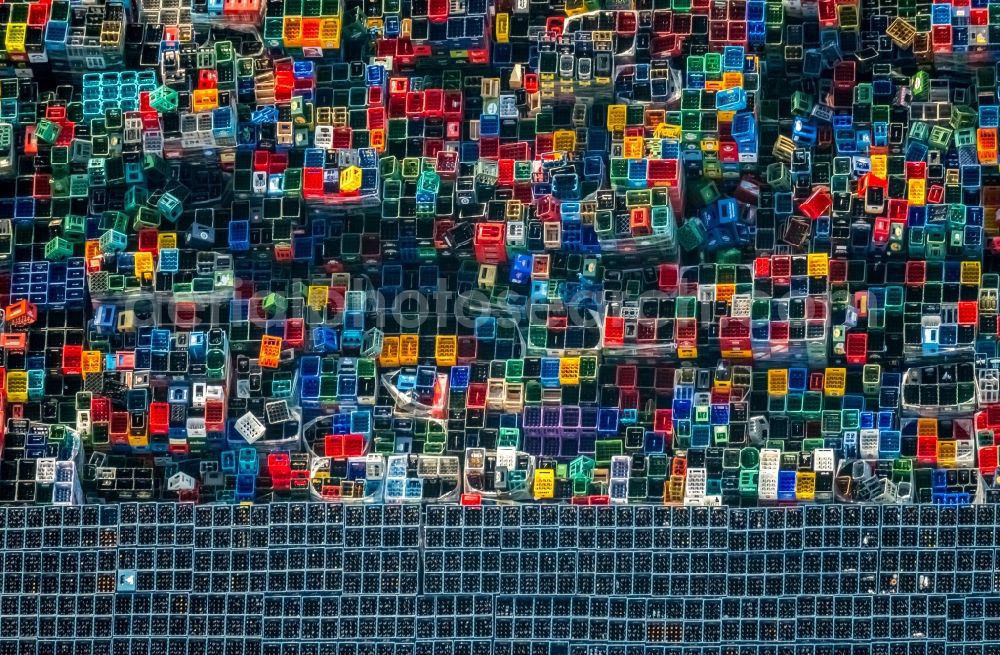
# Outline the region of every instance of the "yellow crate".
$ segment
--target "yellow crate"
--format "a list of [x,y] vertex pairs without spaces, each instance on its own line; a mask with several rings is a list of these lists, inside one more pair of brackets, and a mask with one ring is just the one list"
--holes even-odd
[[130,446],[134,448],[141,448],[148,447],[149,443],[148,438],[148,434],[144,433],[140,435],[135,435],[130,433],[128,436],[128,441]]
[[399,366],[413,366],[417,365],[419,353],[419,337],[415,334],[404,334],[399,336]]
[[5,48],[8,53],[13,54],[25,54],[26,24],[17,23],[8,25],[5,39]]
[[816,475],[814,471],[798,471],[796,477],[796,499],[802,501],[811,501],[815,499]]
[[681,126],[667,123],[659,123],[654,131],[654,138],[660,138],[678,140],[681,138]]
[[921,178],[910,178],[907,183],[907,198],[910,205],[917,206],[922,206],[925,204],[926,192],[926,181]]
[[827,253],[810,253],[807,259],[807,271],[809,276],[814,277],[827,277],[829,272],[829,259]]
[[625,138],[623,144],[623,158],[631,160],[640,159],[643,157],[645,148],[645,141],[643,137],[639,136],[630,136]]
[[717,301],[721,301],[730,302],[736,290],[736,284],[724,283],[722,284],[716,284],[715,291]]
[[151,282],[155,272],[155,270],[152,253],[147,251],[140,251],[135,253],[134,258],[134,275],[140,280]]
[[322,311],[326,306],[328,301],[329,287],[316,285],[310,285],[307,290],[307,296],[306,303],[309,308],[315,311]]
[[698,356],[698,350],[696,346],[679,346],[677,349],[677,357],[680,359],[696,359]]
[[435,341],[435,358],[438,366],[455,366],[457,362],[457,336],[451,335],[438,335]]
[[177,234],[174,232],[160,232],[157,236],[157,246],[158,250],[168,249],[177,247]]
[[554,469],[543,468],[545,469],[536,469],[534,475],[534,482],[533,486],[534,496],[536,500],[550,499],[554,498],[555,477],[555,473]]
[[618,132],[623,131],[627,124],[627,105],[619,104],[608,106],[607,110],[606,127],[611,132]]
[[283,20],[283,33],[284,45],[287,47],[301,47],[302,43],[302,18],[299,16],[285,16]]
[[936,437],[938,434],[938,427],[937,420],[933,418],[918,418],[917,423],[917,437],[925,436]]
[[357,166],[349,166],[341,171],[340,176],[340,191],[346,193],[352,193],[356,192],[360,189],[362,182],[362,170]]
[[685,477],[682,475],[671,475],[667,489],[667,502],[680,502],[683,500],[685,488]]
[[565,385],[578,385],[580,382],[580,357],[565,357],[560,360],[560,384]]
[[953,440],[939,440],[937,443],[937,462],[940,467],[952,467],[956,466],[957,454],[957,442]]
[[383,339],[383,345],[382,350],[378,358],[379,366],[395,368],[400,366],[399,360],[400,344],[400,337],[396,336],[385,336]]
[[576,148],[576,134],[574,130],[555,130],[552,135],[553,141],[553,150],[561,152],[573,152]]
[[722,77],[722,81],[724,89],[737,88],[742,88],[744,84],[743,75],[740,71],[728,71],[723,73]]
[[28,375],[27,371],[9,371],[6,378],[7,394],[8,401],[13,402],[28,402]]
[[81,363],[82,361],[82,372],[84,376],[96,373],[101,373],[103,369],[103,360],[101,351],[92,350],[82,351]]
[[887,156],[883,154],[871,155],[871,171],[874,176],[883,180],[887,178]]
[[791,163],[792,154],[796,149],[795,143],[788,137],[784,135],[779,135],[774,144],[772,151],[772,155],[779,160],[787,163]]
[[197,112],[209,111],[218,108],[218,89],[199,89],[192,92],[192,111]]
[[321,19],[320,26],[319,40],[321,41],[323,48],[332,49],[340,49],[342,29],[342,19],[339,17],[329,17]]
[[916,27],[908,21],[900,17],[896,17],[886,30],[886,34],[900,49],[907,49],[911,47],[917,32]]
[[768,371],[768,395],[781,396],[787,395],[788,387],[788,373],[787,369],[773,369]]
[[825,372],[824,383],[824,392],[830,396],[844,396],[846,385],[846,368],[827,368]]
[[966,284],[970,285],[979,286],[981,282],[981,262],[977,261],[963,261],[961,264],[960,279],[962,284]]
[[509,43],[510,27],[510,17],[508,13],[504,12],[500,12],[496,14],[496,18],[494,26],[494,36],[497,43]]
[[331,125],[335,127],[344,127],[348,126],[349,118],[349,113],[346,107],[339,106],[331,108]]

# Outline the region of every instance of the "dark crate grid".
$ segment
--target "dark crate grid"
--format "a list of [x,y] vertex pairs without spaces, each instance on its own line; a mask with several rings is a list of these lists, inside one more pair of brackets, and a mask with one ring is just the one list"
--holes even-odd
[[1000,527],[995,507],[886,506],[818,506],[764,509],[637,507],[510,506],[485,508],[300,504],[198,507],[174,504],[126,504],[117,506],[0,508],[4,550],[0,560],[0,655],[701,655],[956,655],[1000,653]]

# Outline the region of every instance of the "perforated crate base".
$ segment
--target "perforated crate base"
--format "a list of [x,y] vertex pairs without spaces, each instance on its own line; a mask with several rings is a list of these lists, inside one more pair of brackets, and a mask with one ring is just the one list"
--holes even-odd
[[1000,652],[1000,534],[995,507],[843,506],[762,509],[635,507],[518,506],[478,508],[287,504],[255,507],[124,504],[112,506],[0,508],[0,655],[179,655],[185,653],[229,655],[839,655],[986,655]]

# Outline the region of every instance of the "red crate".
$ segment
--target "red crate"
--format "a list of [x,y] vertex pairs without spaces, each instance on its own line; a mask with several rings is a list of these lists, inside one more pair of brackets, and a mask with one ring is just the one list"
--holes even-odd
[[82,375],[82,351],[83,349],[81,345],[64,345],[62,351],[62,371],[64,375]]
[[300,318],[290,318],[285,320],[284,333],[284,341],[287,346],[294,348],[300,347],[304,344],[305,330],[304,319]]
[[653,431],[656,432],[666,434],[672,434],[672,409],[656,409],[654,412],[654,416]]
[[111,402],[109,398],[103,397],[92,397],[90,407],[91,417],[91,421],[95,423],[105,423],[111,421]]
[[168,403],[162,402],[155,402],[150,404],[149,411],[149,433],[153,435],[166,435],[169,430],[169,418],[170,408]]
[[978,453],[979,457],[979,468],[981,473],[985,475],[995,475],[998,464],[998,450],[997,446],[993,445],[980,448]]
[[926,261],[921,261],[911,260],[906,262],[905,271],[905,283],[909,286],[923,286],[926,282]]
[[274,489],[279,490],[287,490],[290,486],[291,471],[290,470],[290,457],[288,453],[284,452],[276,452],[268,454],[267,459],[267,472],[271,479]]
[[660,264],[658,267],[658,286],[661,291],[668,292],[676,292],[678,287],[679,272],[677,264]]
[[676,339],[678,343],[694,343],[697,341],[698,329],[697,319],[691,318],[677,319],[675,326]]
[[616,371],[616,386],[621,389],[632,388],[636,387],[638,376],[638,370],[636,366],[632,365],[620,365]]
[[657,341],[658,319],[643,319],[641,318],[637,320],[636,333],[636,341],[639,342],[651,343]]
[[957,321],[959,325],[976,325],[978,322],[978,303],[975,301],[960,301],[957,305]]
[[622,345],[624,342],[624,319],[620,317],[606,316],[604,324],[604,343],[607,345]]
[[846,336],[846,359],[848,364],[855,365],[864,365],[867,360],[867,354],[868,334],[864,332],[852,332]]
[[938,441],[936,436],[917,436],[916,454],[917,462],[920,464],[932,465],[937,463],[937,447]]
[[206,431],[211,432],[223,432],[225,429],[225,402],[217,399],[210,399],[205,401],[204,418]]
[[480,383],[476,382],[469,385],[467,395],[466,406],[471,409],[484,409],[486,405],[487,387],[486,383]]
[[111,442],[115,444],[127,444],[130,425],[130,416],[128,412],[112,412],[109,428],[109,434]]
[[638,389],[632,388],[627,389],[621,389],[619,393],[619,409],[638,409],[639,403],[639,394]]

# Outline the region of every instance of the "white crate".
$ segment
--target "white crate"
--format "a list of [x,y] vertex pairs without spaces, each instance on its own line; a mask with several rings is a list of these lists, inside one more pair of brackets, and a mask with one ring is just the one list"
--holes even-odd
[[178,472],[167,479],[167,487],[169,491],[185,491],[194,489],[196,485],[195,479],[189,475],[183,472]]
[[833,472],[835,469],[835,458],[834,449],[816,449],[813,454],[813,459],[814,471],[819,472]]
[[189,417],[186,421],[187,436],[191,439],[203,439],[207,438],[207,430],[205,420],[203,417]]
[[263,437],[266,431],[266,426],[251,412],[247,412],[236,421],[235,426],[236,431],[249,443],[253,443]]
[[977,370],[979,400],[981,404],[992,404],[1000,402],[1000,372],[996,369],[984,369]]
[[41,484],[53,484],[56,480],[56,458],[38,458],[36,461],[36,467],[35,482]]
[[417,475],[420,477],[436,477],[439,473],[439,458],[434,456],[422,456],[418,459],[417,468]]
[[384,478],[385,474],[385,461],[382,455],[369,454],[364,456],[348,459],[349,465],[353,462],[358,461],[364,461],[365,465],[365,477],[370,480],[380,480]]
[[437,458],[438,460],[438,476],[446,478],[457,478],[461,472],[458,456],[441,456]]
[[732,297],[730,316],[736,318],[749,318],[751,315],[751,296],[748,294],[737,294]]
[[496,454],[496,468],[504,468],[508,470],[513,470],[516,468],[517,456],[517,451],[513,448],[498,448]]
[[859,440],[859,453],[862,459],[877,459],[879,452],[879,431],[875,429],[864,429],[860,431]]
[[687,472],[685,494],[685,499],[695,499],[700,500],[705,496],[707,476],[706,468],[689,468]]
[[765,448],[760,451],[760,456],[759,467],[761,471],[770,470],[776,471],[780,469],[781,452],[779,449]]
[[82,435],[90,433],[91,425],[91,414],[89,410],[78,410],[76,418],[76,431]]
[[968,439],[961,439],[956,442],[956,465],[960,468],[969,468],[975,466],[975,447],[972,441]]
[[778,487],[778,470],[774,469],[763,469],[759,471],[758,480],[758,497],[762,500],[776,500]]

